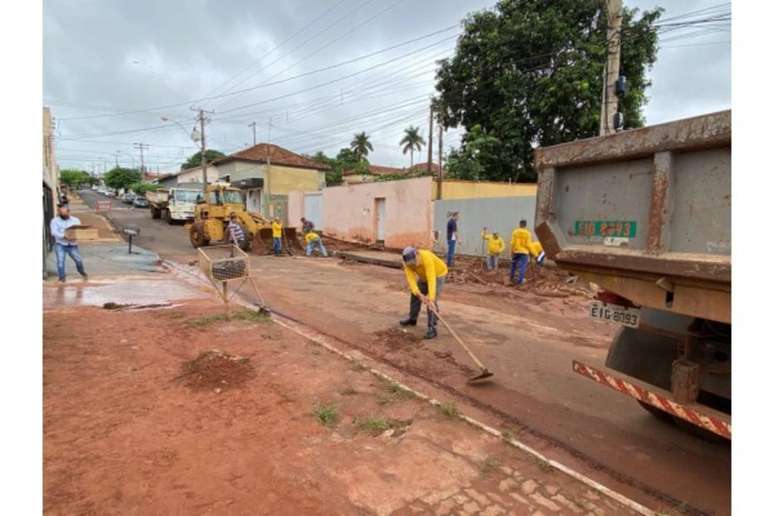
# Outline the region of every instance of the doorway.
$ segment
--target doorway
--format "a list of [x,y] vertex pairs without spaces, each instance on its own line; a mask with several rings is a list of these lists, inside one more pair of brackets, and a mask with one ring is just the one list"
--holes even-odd
[[386,199],[382,197],[374,198],[374,216],[375,218],[374,223],[376,238],[377,241],[383,243],[385,239],[385,229],[386,207]]

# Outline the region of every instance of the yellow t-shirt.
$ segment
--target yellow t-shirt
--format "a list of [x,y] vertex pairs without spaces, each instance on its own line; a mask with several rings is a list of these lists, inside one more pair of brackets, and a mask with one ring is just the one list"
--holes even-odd
[[530,253],[532,256],[537,258],[543,250],[541,243],[539,241],[535,240],[530,243],[529,247]]
[[505,244],[502,238],[498,236],[495,238],[493,234],[488,234],[483,237],[487,242],[487,251],[490,256],[495,256],[501,254],[505,247]]
[[307,244],[308,244],[313,241],[319,240],[319,238],[320,238],[318,234],[313,232],[310,232],[305,235],[305,240]]
[[415,265],[404,264],[404,270],[409,288],[414,295],[418,295],[420,291],[417,284],[417,278],[424,280],[428,286],[428,296],[430,300],[435,300],[436,296],[436,278],[446,276],[448,269],[446,263],[429,250],[417,249],[417,260]]
[[517,228],[512,232],[511,247],[512,254],[530,254],[531,232],[525,228]]
[[281,238],[282,236],[282,224],[278,222],[272,222],[271,224],[272,230],[272,234],[273,238]]

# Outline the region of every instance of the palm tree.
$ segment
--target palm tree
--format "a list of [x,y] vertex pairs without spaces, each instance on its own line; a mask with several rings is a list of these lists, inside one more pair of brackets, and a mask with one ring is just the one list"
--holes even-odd
[[364,132],[356,133],[351,143],[350,142],[350,147],[354,153],[359,162],[361,160],[368,155],[368,152],[373,150],[373,147],[369,140],[369,136]]
[[411,126],[405,130],[405,134],[400,143],[403,147],[403,155],[410,151],[411,168],[413,168],[413,154],[415,150],[419,152],[425,143],[425,141],[419,133],[419,128]]

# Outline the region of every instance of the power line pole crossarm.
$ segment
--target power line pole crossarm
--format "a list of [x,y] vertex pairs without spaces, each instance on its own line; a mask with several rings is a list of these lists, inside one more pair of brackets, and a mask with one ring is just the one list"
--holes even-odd
[[207,167],[206,148],[205,128],[206,118],[205,111],[202,109],[198,109],[197,120],[199,124],[200,138],[200,148],[202,175],[203,187],[202,185],[203,196],[206,200],[206,192],[208,181]]

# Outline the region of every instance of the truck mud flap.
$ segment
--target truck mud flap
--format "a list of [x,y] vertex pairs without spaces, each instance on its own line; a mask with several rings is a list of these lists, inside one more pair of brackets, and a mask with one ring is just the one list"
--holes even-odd
[[731,439],[731,417],[703,405],[678,403],[668,391],[644,383],[634,378],[577,361],[573,361],[573,370],[577,373],[624,394],[634,398],[639,402],[644,403],[696,426],[726,439]]

